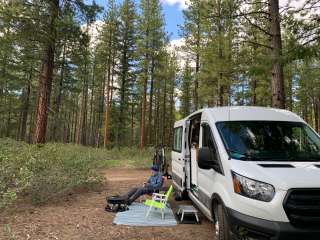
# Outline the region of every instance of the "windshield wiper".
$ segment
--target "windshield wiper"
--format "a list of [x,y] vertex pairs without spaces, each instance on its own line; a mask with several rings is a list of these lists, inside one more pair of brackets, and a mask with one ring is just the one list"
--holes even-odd
[[239,160],[245,160],[258,161],[262,161],[264,160],[258,157],[247,153],[243,153],[235,150],[229,149],[226,150],[230,152],[230,153],[234,153],[236,154],[243,155],[239,157]]

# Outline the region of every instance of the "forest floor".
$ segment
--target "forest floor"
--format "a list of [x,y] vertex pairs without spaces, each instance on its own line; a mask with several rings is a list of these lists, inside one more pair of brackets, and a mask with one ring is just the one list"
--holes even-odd
[[[213,239],[214,233],[214,229],[212,224],[205,217],[201,216],[202,221],[200,225],[190,225],[180,224],[174,227],[133,227],[112,225],[115,214],[104,211],[105,203],[105,197],[118,194],[124,193],[130,188],[144,182],[151,172],[148,170],[120,168],[115,169],[109,169],[103,172],[106,178],[106,182],[100,190],[94,192],[80,189],[64,198],[56,200],[45,205],[37,207],[27,203],[19,203],[15,207],[0,214],[0,239],[18,240],[72,240],[76,239],[85,240],[117,240],[130,239],[153,240],[167,239],[174,240],[182,239],[187,240],[202,239],[200,240]],[[172,198],[171,205],[175,209],[178,204]]]

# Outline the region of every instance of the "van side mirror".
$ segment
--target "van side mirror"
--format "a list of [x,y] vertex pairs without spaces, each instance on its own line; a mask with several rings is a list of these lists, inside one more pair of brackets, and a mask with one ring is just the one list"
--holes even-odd
[[216,154],[209,149],[209,147],[203,147],[199,149],[198,158],[198,164],[199,168],[209,170],[209,169],[213,169],[218,172],[222,172],[221,171]]

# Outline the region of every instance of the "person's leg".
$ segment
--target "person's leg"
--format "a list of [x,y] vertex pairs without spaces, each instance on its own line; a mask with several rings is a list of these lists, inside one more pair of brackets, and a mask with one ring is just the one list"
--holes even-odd
[[127,197],[128,199],[133,195],[135,194],[138,189],[139,188],[135,188],[131,189],[127,194]]
[[148,189],[141,187],[142,188],[138,188],[134,194],[129,197],[128,201],[128,205],[129,205],[133,202],[138,198],[141,196],[150,192]]

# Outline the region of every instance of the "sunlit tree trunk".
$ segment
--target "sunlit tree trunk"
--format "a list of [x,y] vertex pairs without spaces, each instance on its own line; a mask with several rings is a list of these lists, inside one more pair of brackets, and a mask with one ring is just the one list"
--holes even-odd
[[48,114],[48,110],[50,102],[53,75],[54,63],[55,46],[56,36],[56,29],[55,23],[58,16],[59,6],[59,0],[50,1],[51,6],[50,17],[50,22],[48,34],[48,41],[45,48],[44,57],[42,61],[42,66],[40,71],[38,91],[35,126],[34,137],[34,143],[45,143],[46,139],[46,135]]
[[282,59],[282,45],[281,34],[280,23],[279,4],[279,0],[269,0],[269,10],[271,22],[270,23],[271,45],[272,69],[272,106],[276,108],[285,108],[285,100],[284,83],[284,79]]

